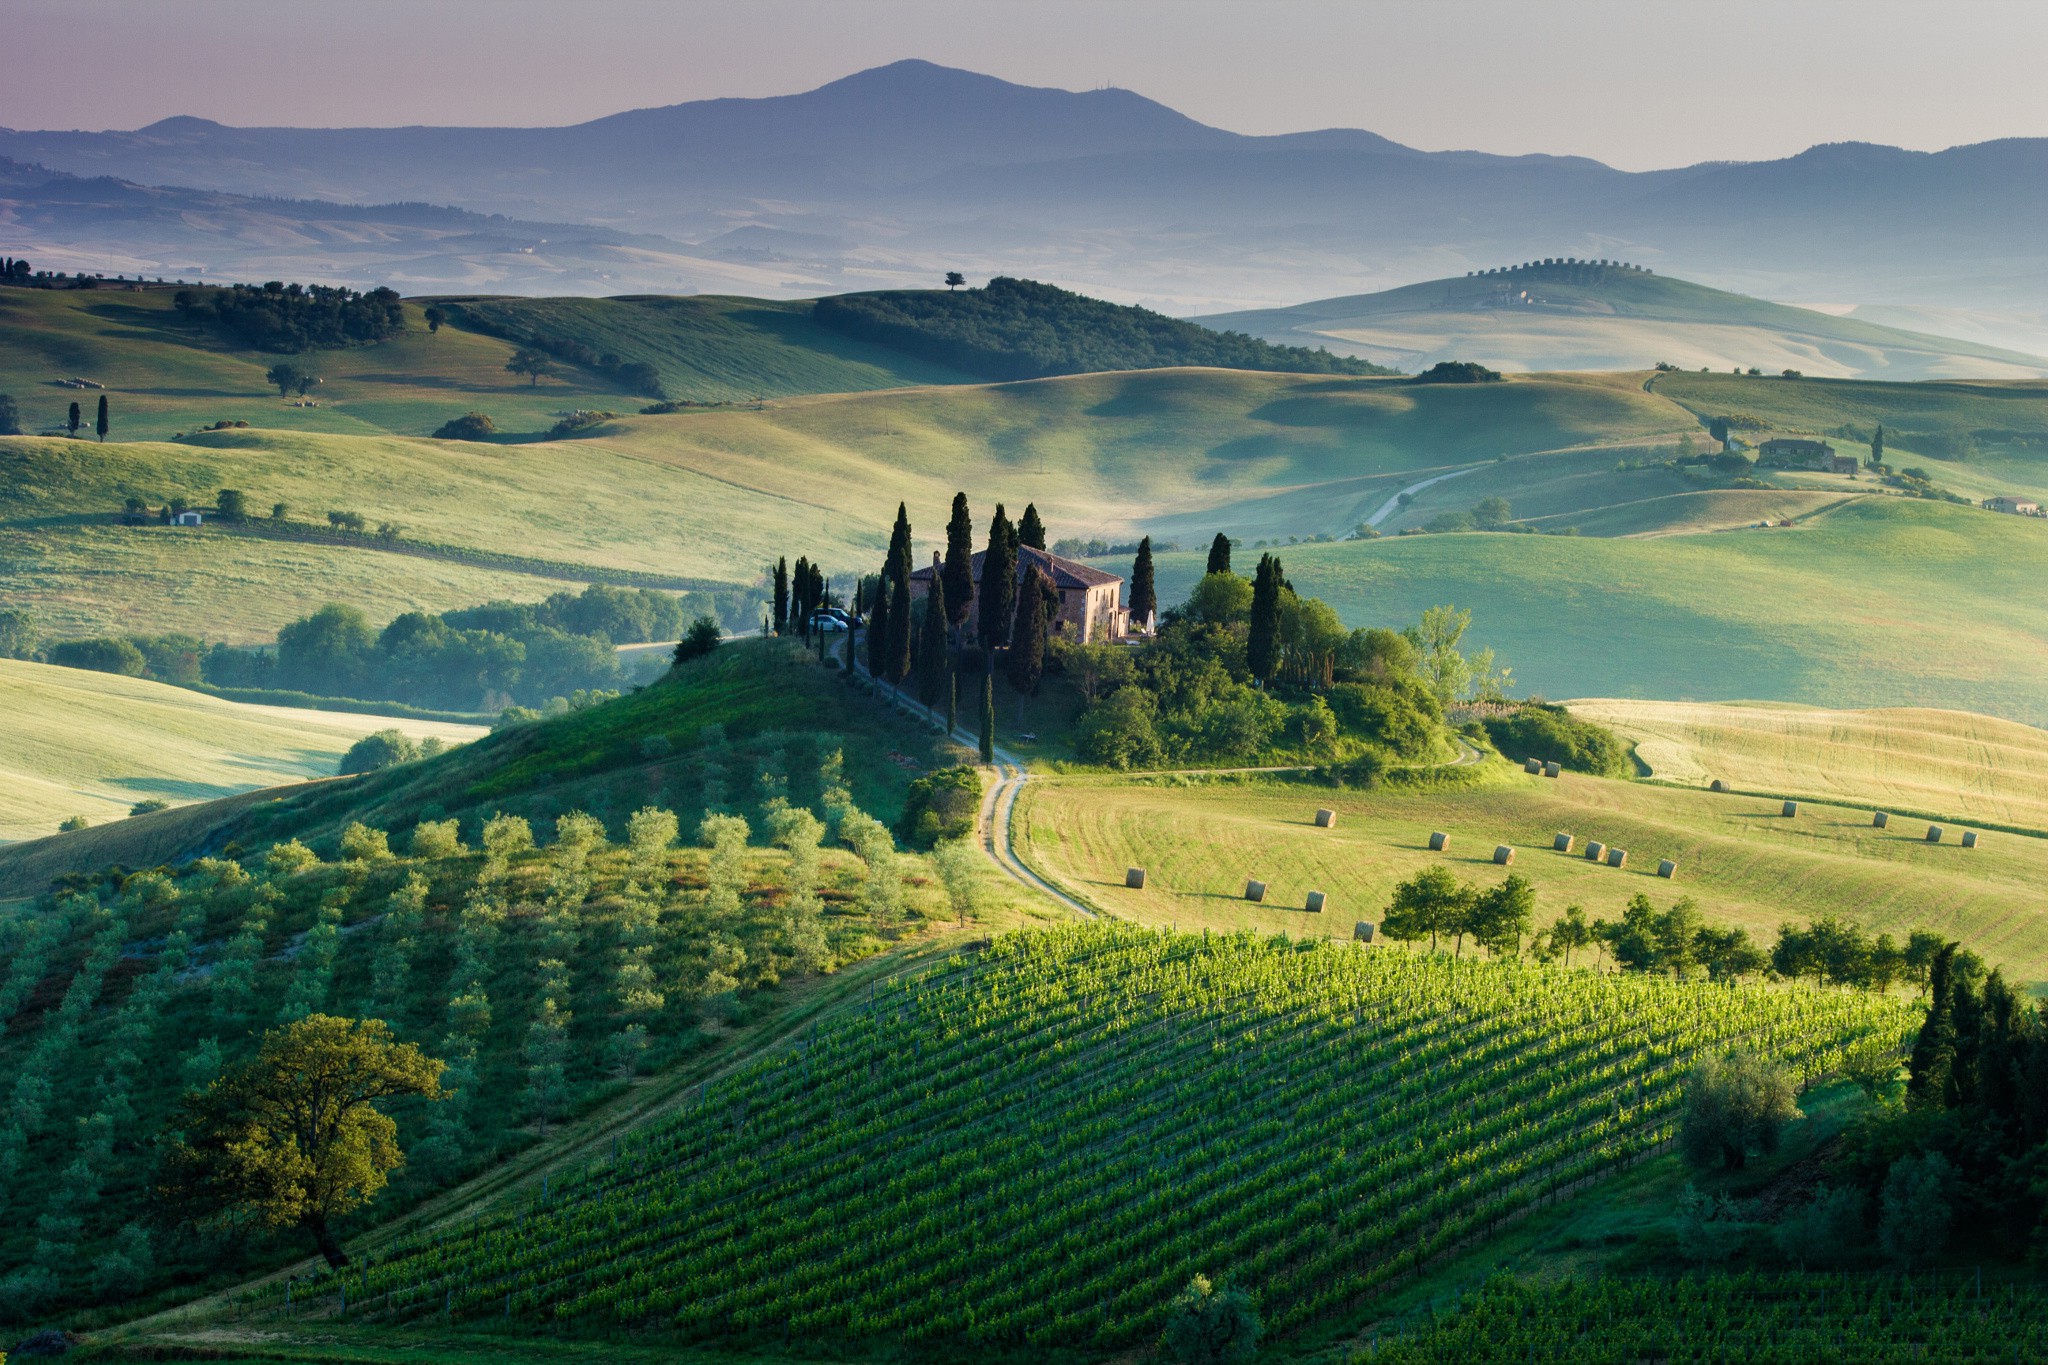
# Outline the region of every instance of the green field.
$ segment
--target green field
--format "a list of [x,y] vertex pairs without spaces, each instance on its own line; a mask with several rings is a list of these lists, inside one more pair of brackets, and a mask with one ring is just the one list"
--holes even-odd
[[[1475,533],[1388,538],[1373,542],[1290,547],[1280,551],[1288,577],[1302,593],[1327,599],[1351,625],[1405,625],[1434,603],[1458,603],[1474,613],[1468,644],[1495,646],[1523,690],[1553,696],[1609,696],[1696,700],[1760,698],[1842,707],[1901,705],[1968,709],[2031,723],[2048,722],[2048,683],[2037,666],[2048,635],[2048,608],[2037,589],[2048,573],[2048,522],[1914,500],[1869,497],[1847,503],[1792,528],[1644,539],[1600,539]],[[1201,557],[1184,553],[1160,559],[1158,592],[1165,602],[1182,598],[1203,569]]]
[[[1768,943],[1782,923],[1833,914],[1904,940],[1922,927],[1957,938],[2023,980],[2048,980],[2048,921],[2038,914],[2040,870],[2048,856],[2048,839],[1996,832],[1965,851],[1953,826],[1941,845],[1925,843],[1926,823],[1903,819],[1875,830],[1868,809],[1807,803],[1789,820],[1777,799],[1660,787],[1572,774],[1550,781],[1496,763],[1480,785],[1342,792],[1309,784],[1063,776],[1032,779],[1019,803],[1015,838],[1026,861],[1113,914],[1150,924],[1350,939],[1356,920],[1379,921],[1395,884],[1438,862],[1482,886],[1507,874],[1491,862],[1497,845],[1515,849],[1514,869],[1536,884],[1538,927],[1577,903],[1591,916],[1617,920],[1631,895],[1646,893],[1660,907],[1690,895],[1709,922],[1738,925]],[[1589,840],[1628,851],[1628,864],[1618,870],[1582,857]],[[1243,899],[1247,880],[1268,882],[1265,904]],[[1125,889],[1125,870],[1136,866],[1148,872],[1143,891]],[[1330,897],[1320,916],[1302,910],[1311,889]],[[1453,836],[1448,856],[1427,849],[1433,830]],[[1338,811],[1335,829],[1313,825],[1319,806]],[[1572,854],[1552,851],[1559,831],[1576,836]],[[1674,881],[1655,875],[1663,858],[1678,863]]]
[[244,705],[140,679],[0,659],[0,840],[17,840],[51,833],[68,816],[83,815],[95,824],[126,817],[131,806],[148,798],[183,804],[334,773],[339,758],[359,736],[383,727],[460,742],[481,736],[481,727],[376,716]]
[[2048,835],[2048,732],[1971,713],[1906,708],[1847,711],[1753,703],[1717,705],[1600,699],[1571,701],[1573,712],[1606,725],[1634,744],[1636,757],[1655,780],[1703,788],[1720,779],[1733,789],[1862,803],[1954,821],[1999,824]]

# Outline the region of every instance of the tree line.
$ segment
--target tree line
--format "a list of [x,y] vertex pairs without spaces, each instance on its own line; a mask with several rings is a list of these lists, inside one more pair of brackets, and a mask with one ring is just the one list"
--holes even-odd
[[405,325],[402,303],[396,291],[383,286],[365,293],[341,287],[271,281],[259,286],[238,284],[222,288],[205,287],[180,289],[172,300],[179,314],[210,325],[252,349],[292,354],[316,348],[370,344],[402,333]]
[[1014,380],[1064,374],[1195,365],[1290,373],[1379,375],[1395,373],[1363,360],[1300,347],[1277,346],[1241,333],[1216,331],[1138,307],[1114,304],[1030,280],[996,277],[982,289],[881,291],[826,297],[814,304],[813,317],[830,329],[987,379]]

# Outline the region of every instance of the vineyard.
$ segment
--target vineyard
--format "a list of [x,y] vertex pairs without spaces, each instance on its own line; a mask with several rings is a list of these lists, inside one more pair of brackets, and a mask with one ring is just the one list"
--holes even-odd
[[2015,1362],[2048,1359],[2048,1300],[2031,1285],[1985,1284],[1981,1278],[1902,1278],[1856,1275],[1744,1275],[1681,1279],[1609,1279],[1530,1286],[1501,1278],[1415,1333],[1381,1341],[1353,1357],[1361,1365],[1467,1365],[1471,1362],[1540,1360],[1578,1365],[1743,1361],[1758,1365],[1799,1365],[1822,1360],[1851,1360],[1871,1365],[1899,1362]]
[[1170,1299],[1198,1271],[1256,1290],[1270,1331],[1285,1332],[1344,1307],[1514,1216],[1657,1148],[1673,1135],[1681,1076],[1696,1057],[1747,1046],[1809,1078],[1828,1070],[1855,1039],[1907,1029],[1910,1011],[1885,997],[1668,981],[1254,937],[1162,934],[1125,924],[1103,923],[1015,936],[883,987],[782,1052],[705,1086],[675,1118],[640,1131],[609,1159],[549,1181],[521,1211],[450,1230],[338,1273],[245,1299],[248,1314],[342,1314],[351,1322],[657,1327],[690,1339],[889,1337],[913,1342],[1123,1348],[1155,1337]]

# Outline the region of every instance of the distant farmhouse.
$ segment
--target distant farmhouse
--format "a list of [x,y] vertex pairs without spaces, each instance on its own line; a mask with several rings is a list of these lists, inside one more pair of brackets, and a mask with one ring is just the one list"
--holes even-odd
[[[1017,548],[1016,581],[1023,582],[1032,565],[1045,572],[1059,593],[1059,608],[1050,628],[1055,635],[1085,643],[1125,639],[1131,628],[1127,609],[1121,603],[1122,577],[1027,546]],[[977,591],[970,600],[963,629],[969,639],[975,636],[978,619],[978,599],[985,552],[973,555],[972,572]],[[942,570],[941,556],[935,551],[932,565],[912,572],[910,590],[913,602],[924,599],[935,575]]]
[[1831,445],[1821,440],[1779,437],[1765,440],[1758,446],[1758,463],[1760,467],[1848,474],[1855,474],[1860,467],[1855,457],[1838,455]]
[[2038,517],[2043,515],[2041,506],[2038,502],[2007,495],[2001,495],[1984,500],[1981,504],[1983,508],[1996,512]]

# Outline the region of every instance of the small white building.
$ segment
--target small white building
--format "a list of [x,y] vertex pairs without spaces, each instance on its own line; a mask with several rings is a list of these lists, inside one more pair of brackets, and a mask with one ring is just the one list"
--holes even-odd
[[2041,516],[2041,505],[2037,502],[2008,495],[2001,495],[1984,500],[1982,506],[1986,509],[1996,512],[2029,516]]
[[203,521],[202,513],[196,510],[187,510],[177,514],[173,519],[173,525],[199,527]]

